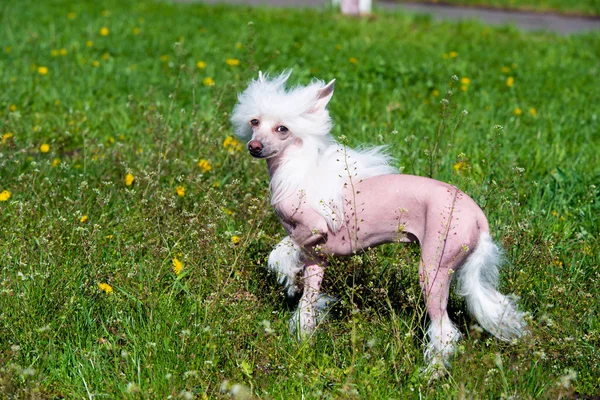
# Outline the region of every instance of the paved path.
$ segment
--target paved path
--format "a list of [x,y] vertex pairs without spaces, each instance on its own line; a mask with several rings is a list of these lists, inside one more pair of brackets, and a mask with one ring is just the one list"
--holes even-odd
[[[600,18],[594,17],[565,16],[556,14],[498,10],[481,8],[452,6],[435,4],[413,3],[399,3],[388,0],[373,0],[376,7],[386,9],[404,9],[407,13],[418,14],[430,14],[435,19],[451,20],[472,19],[478,19],[487,24],[494,25],[508,25],[512,24],[525,31],[545,30],[565,34],[578,33],[590,31],[600,31]],[[223,3],[273,6],[278,7],[323,7],[330,4],[330,0],[204,0],[205,3]],[[190,2],[195,0],[175,0],[182,2]]]

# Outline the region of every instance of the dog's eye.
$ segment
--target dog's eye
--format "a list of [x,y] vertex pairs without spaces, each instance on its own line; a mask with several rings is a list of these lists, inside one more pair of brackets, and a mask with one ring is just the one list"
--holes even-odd
[[277,127],[276,131],[280,133],[284,133],[288,131],[288,128],[284,126],[281,126]]
[[252,119],[250,122],[251,125],[253,126],[257,126],[259,124],[259,120],[257,119]]

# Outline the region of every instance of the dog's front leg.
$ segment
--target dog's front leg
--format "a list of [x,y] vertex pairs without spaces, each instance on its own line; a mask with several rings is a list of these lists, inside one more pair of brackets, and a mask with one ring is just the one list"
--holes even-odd
[[307,260],[303,273],[303,277],[304,291],[300,301],[296,312],[290,322],[290,329],[298,334],[300,340],[311,334],[316,329],[316,314],[317,302],[324,273],[323,267],[313,260]]

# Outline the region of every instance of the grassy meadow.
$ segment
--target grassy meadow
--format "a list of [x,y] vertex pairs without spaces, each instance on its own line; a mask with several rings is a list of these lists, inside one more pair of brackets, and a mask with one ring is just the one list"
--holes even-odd
[[[589,398],[600,395],[599,254],[600,118],[600,34],[561,37],[544,33],[523,34],[512,28],[490,28],[472,22],[444,23],[392,13],[365,19],[345,18],[328,10],[273,10],[142,1],[48,2],[23,1],[0,4],[0,399],[134,398],[342,399],[460,398]],[[502,343],[481,332],[466,313],[464,302],[452,296],[450,310],[464,337],[448,376],[431,383],[422,375],[425,317],[417,276],[418,246],[385,246],[328,266],[324,290],[341,298],[331,317],[308,342],[296,343],[286,328],[292,306],[265,267],[269,251],[285,234],[269,205],[267,166],[247,155],[228,122],[236,97],[258,70],[276,72],[293,66],[292,83],[306,84],[314,77],[337,80],[331,107],[335,136],[345,135],[350,145],[388,145],[400,170],[452,182],[470,194],[487,213],[494,237],[506,250],[500,290],[520,296],[520,308],[528,313],[529,335],[515,344]]]

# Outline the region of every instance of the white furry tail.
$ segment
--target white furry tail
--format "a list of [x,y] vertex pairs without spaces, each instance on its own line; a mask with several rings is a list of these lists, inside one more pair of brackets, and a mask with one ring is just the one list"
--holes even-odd
[[477,320],[483,328],[500,339],[506,341],[510,341],[523,335],[525,326],[522,314],[517,310],[515,301],[497,291],[498,279],[498,270],[502,257],[500,249],[493,242],[488,232],[481,234],[476,249],[466,260],[459,271],[456,293],[465,297],[469,311]]

